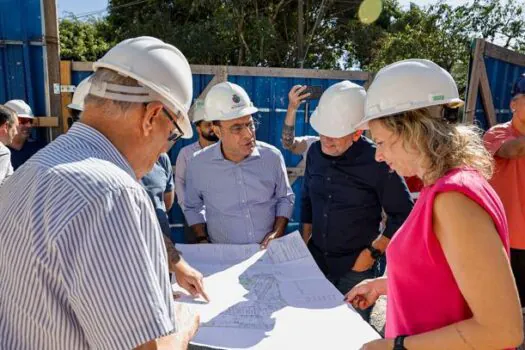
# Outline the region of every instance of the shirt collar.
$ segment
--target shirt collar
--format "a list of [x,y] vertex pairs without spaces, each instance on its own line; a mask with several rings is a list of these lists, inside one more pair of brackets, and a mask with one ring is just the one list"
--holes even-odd
[[135,179],[136,177],[135,173],[129,163],[111,142],[101,132],[90,126],[81,122],[76,122],[72,126],[68,131],[67,135],[79,139],[82,143],[91,145],[94,148],[98,149],[105,155],[107,160],[110,161],[126,172]]
[[[222,145],[221,141],[217,141],[213,146],[210,147],[213,147],[212,153],[213,151],[213,155],[212,159],[215,160],[226,160],[222,152],[221,145]],[[256,142],[256,146],[255,146],[253,151],[252,152],[247,158],[243,160],[243,162],[249,159],[254,158],[259,158],[261,157],[257,141]]]

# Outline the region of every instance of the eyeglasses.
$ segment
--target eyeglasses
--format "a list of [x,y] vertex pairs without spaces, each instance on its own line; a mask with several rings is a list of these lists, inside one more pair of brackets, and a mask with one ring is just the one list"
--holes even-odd
[[257,130],[260,125],[259,121],[254,119],[254,120],[244,124],[236,124],[230,127],[229,129],[232,134],[240,134],[246,128],[251,131],[253,132],[253,131]]
[[165,116],[170,120],[175,127],[168,138],[168,141],[174,143],[181,138],[184,134],[180,127],[178,125],[174,118],[171,116],[167,109],[163,107],[162,111],[163,111]]

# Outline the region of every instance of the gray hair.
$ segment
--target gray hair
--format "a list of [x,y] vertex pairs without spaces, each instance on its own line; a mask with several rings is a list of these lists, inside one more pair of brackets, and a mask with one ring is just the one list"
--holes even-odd
[[7,123],[10,127],[11,126],[15,123],[17,119],[17,115],[15,111],[8,107],[1,105],[0,106],[0,126],[1,126]]
[[[120,74],[112,70],[105,68],[100,68],[91,76],[91,83],[95,86],[104,83],[108,83],[126,86],[135,87],[140,86],[138,82],[134,79]],[[86,97],[84,102],[86,105],[91,104],[103,109],[108,108],[112,105],[117,106],[123,113],[138,102],[117,101],[96,96],[92,94],[88,94]]]

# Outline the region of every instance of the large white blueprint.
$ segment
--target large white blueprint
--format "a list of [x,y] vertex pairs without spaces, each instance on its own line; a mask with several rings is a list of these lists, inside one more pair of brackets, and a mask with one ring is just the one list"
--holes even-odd
[[[366,342],[379,338],[378,334],[349,306],[343,302],[343,296],[324,276],[317,266],[297,231],[271,242],[267,250],[260,250],[259,244],[247,245],[236,245],[214,244],[177,245],[183,256],[192,266],[202,272],[205,277],[205,288],[210,298],[210,304],[201,299],[193,299],[188,296],[180,297],[177,302],[191,303],[201,315],[201,326],[192,343],[196,344],[228,349],[244,349],[248,348],[263,349],[358,349]],[[180,287],[174,285],[174,291],[181,291]]]

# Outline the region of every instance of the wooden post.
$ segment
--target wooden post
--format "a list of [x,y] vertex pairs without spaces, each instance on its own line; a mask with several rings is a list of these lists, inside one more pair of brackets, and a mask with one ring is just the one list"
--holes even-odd
[[468,86],[467,99],[465,109],[464,118],[464,122],[469,123],[473,123],[475,116],[475,112],[478,93],[479,89],[480,75],[480,60],[483,60],[484,45],[484,41],[481,39],[476,39],[476,41],[471,70],[470,79]]
[[497,119],[492,97],[492,93],[491,91],[485,64],[483,59],[480,62],[480,84],[482,101],[485,113],[489,127],[491,127],[497,124]]
[[[48,94],[46,94],[48,98],[48,103],[46,113],[48,115],[56,116],[60,115],[61,109],[61,98],[60,93],[56,94],[54,89],[55,85],[60,83],[60,66],[59,41],[56,1],[54,0],[42,0],[43,7],[44,25],[45,29],[44,38],[45,61],[47,62],[47,73],[46,77]],[[48,142],[57,137],[61,129],[62,128],[53,128],[48,137]]]
[[[70,111],[67,107],[71,102],[73,93],[69,92],[61,92],[61,103],[62,103],[60,123],[62,132],[65,133],[68,129],[68,125],[67,121],[70,116]],[[60,84],[63,86],[67,86],[71,85],[72,81],[71,72],[71,68],[72,64],[71,61],[60,61]]]
[[[197,99],[202,100],[204,100],[209,90],[215,85],[221,82],[227,81],[227,67],[225,66],[219,66],[216,73],[213,78],[207,85],[197,98]],[[194,108],[195,104],[193,104],[190,109],[188,113],[190,120],[194,120],[193,119]]]

